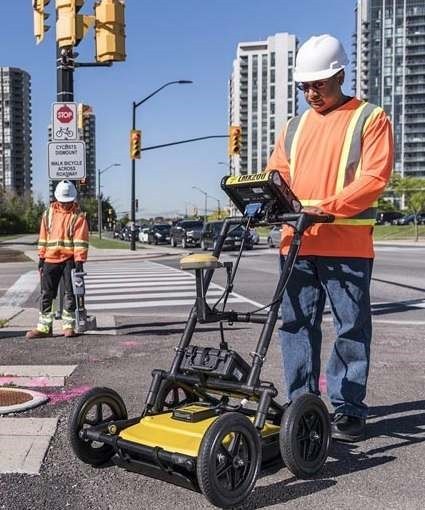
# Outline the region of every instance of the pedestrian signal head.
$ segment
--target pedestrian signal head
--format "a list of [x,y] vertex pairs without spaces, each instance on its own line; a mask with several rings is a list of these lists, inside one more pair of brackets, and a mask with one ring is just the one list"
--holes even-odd
[[45,32],[51,27],[45,24],[45,20],[49,17],[49,13],[45,13],[45,7],[49,4],[50,0],[33,0],[34,27],[34,34],[36,41],[36,45],[43,41]]
[[140,159],[141,151],[141,131],[139,130],[131,130],[130,135],[130,156],[132,160],[139,159]]
[[241,146],[242,135],[242,131],[240,126],[230,126],[229,131],[229,137],[228,152],[229,156],[239,155]]
[[74,185],[71,181],[67,180],[63,180],[58,183],[55,190],[54,195],[57,201],[66,203],[68,202],[72,202],[76,199],[77,195],[77,191]]

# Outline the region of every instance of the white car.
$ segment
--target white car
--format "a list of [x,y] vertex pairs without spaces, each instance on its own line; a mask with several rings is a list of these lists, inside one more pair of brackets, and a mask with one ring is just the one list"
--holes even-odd
[[148,241],[148,237],[149,227],[145,228],[142,228],[139,233],[139,241],[142,243],[147,243]]
[[280,244],[282,232],[282,228],[275,225],[269,233],[267,239],[267,243],[270,249],[271,248],[281,245]]

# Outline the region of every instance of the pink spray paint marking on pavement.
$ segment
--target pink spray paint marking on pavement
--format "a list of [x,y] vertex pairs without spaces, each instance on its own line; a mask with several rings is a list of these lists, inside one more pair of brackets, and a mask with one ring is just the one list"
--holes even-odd
[[326,376],[324,375],[320,375],[319,380],[319,389],[321,393],[327,393],[327,383]]
[[30,388],[37,388],[57,386],[57,382],[46,376],[34,377],[31,378],[19,376],[2,376],[0,379],[0,386],[6,385],[23,386]]
[[88,385],[83,385],[83,386],[72,388],[68,390],[64,390],[60,392],[52,393],[48,394],[50,403],[54,405],[66,402],[80,396],[85,393],[93,387]]
[[123,341],[119,343],[125,348],[132,348],[137,346],[140,345],[140,342],[136,341]]

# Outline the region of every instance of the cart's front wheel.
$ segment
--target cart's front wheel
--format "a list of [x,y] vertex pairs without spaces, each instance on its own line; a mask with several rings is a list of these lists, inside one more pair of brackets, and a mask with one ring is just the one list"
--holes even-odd
[[292,402],[285,411],[281,422],[280,439],[280,448],[283,461],[290,471],[299,478],[309,478],[321,470],[327,458],[330,441],[330,419],[326,406],[320,398],[313,394],[304,394]]
[[176,408],[194,402],[198,400],[197,396],[181,386],[177,383],[176,383],[165,380],[162,382],[157,395],[156,401],[153,407],[153,412],[157,413],[163,411],[171,411]]
[[124,403],[121,397],[113,389],[96,387],[90,390],[81,397],[76,403],[71,412],[68,423],[68,435],[71,446],[75,454],[81,461],[94,466],[100,465],[108,461],[113,456],[114,452],[112,447],[101,442],[98,442],[83,438],[83,429],[107,423],[113,421],[127,419],[127,411]]
[[243,415],[235,412],[230,412],[221,416],[210,425],[201,443],[197,463],[197,475],[199,487],[204,495],[212,504],[222,508],[229,508],[240,504],[247,498],[254,488],[261,467],[261,446],[259,434],[249,419]]

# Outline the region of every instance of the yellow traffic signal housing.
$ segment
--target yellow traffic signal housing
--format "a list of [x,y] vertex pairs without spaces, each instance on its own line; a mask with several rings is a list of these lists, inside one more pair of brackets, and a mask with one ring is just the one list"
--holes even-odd
[[139,130],[131,130],[130,133],[130,156],[131,160],[140,159],[141,155],[141,131]]
[[95,4],[95,28],[96,58],[97,62],[124,61],[126,57],[125,50],[125,4],[120,0],[101,0]]
[[49,17],[49,13],[45,13],[45,7],[49,4],[50,0],[33,0],[34,27],[34,35],[36,40],[36,44],[39,44],[44,39],[44,35],[46,31],[51,27],[45,24],[45,20]]
[[229,135],[228,152],[229,156],[239,155],[241,146],[242,135],[242,131],[240,126],[230,126],[229,131]]
[[64,47],[77,46],[85,35],[89,27],[94,24],[94,16],[89,16],[78,14],[78,12],[84,4],[85,0],[56,0],[57,19],[56,24],[56,39],[59,47]]

